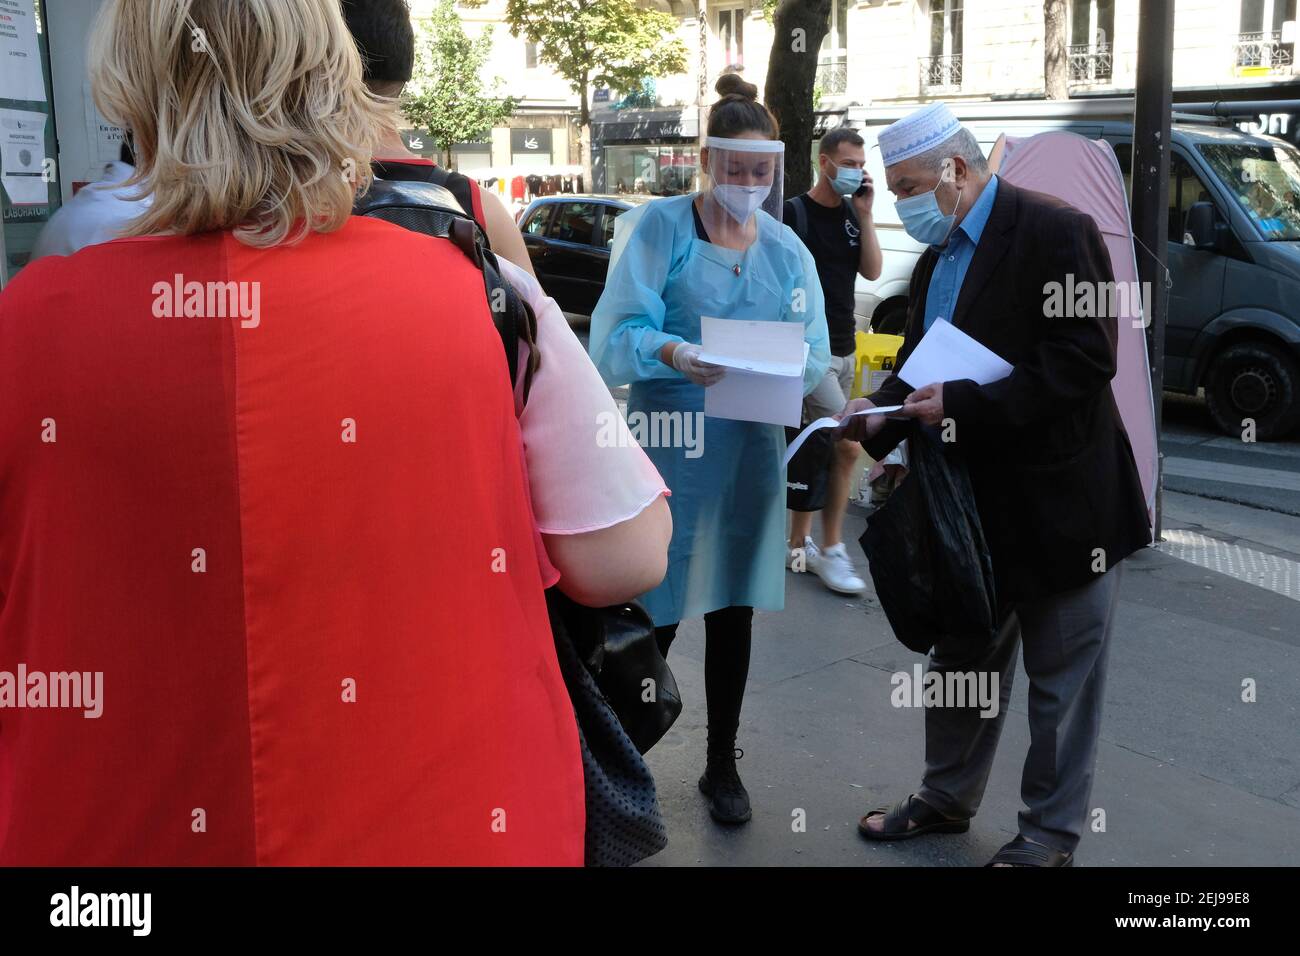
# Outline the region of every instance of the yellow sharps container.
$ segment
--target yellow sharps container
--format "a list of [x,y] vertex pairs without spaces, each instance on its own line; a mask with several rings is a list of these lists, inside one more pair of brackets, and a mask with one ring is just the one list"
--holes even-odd
[[856,336],[856,356],[852,398],[856,398],[871,394],[893,373],[898,352],[904,341],[904,336],[857,331]]

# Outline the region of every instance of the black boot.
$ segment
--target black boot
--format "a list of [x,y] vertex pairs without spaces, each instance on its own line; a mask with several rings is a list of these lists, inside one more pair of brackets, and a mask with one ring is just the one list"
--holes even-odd
[[726,824],[739,824],[750,821],[752,814],[749,796],[737,772],[736,760],[743,757],[743,751],[735,747],[735,736],[734,732],[719,740],[715,740],[714,735],[710,735],[706,769],[699,781],[699,790],[710,798],[710,813],[716,821]]

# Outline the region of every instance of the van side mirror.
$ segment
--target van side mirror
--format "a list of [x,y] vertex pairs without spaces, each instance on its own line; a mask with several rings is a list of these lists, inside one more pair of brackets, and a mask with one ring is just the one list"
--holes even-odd
[[1211,250],[1217,247],[1218,243],[1215,208],[1213,202],[1201,201],[1193,204],[1188,210],[1185,223],[1184,243],[1193,245],[1197,250]]

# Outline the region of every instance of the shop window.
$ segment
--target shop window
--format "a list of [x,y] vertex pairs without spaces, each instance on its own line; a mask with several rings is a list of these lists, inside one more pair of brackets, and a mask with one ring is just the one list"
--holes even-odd
[[606,190],[616,194],[667,196],[692,192],[697,188],[698,168],[698,151],[694,145],[646,145],[609,146],[605,148]]

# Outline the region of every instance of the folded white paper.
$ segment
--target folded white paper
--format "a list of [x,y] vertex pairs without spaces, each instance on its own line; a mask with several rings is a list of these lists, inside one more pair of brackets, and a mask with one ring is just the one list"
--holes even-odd
[[803,372],[809,351],[802,324],[789,322],[737,320],[701,316],[702,342],[701,361],[726,367],[727,371],[721,380],[705,390],[705,416],[745,421],[797,426],[801,417],[803,393]]
[[897,373],[900,378],[916,390],[931,384],[969,379],[983,385],[1005,378],[1014,368],[992,351],[944,319],[938,319],[931,327]]
[[[842,420],[838,420],[832,417],[823,417],[813,422],[804,428],[788,446],[782,461],[782,468],[786,467],[793,457],[813,432],[820,429],[838,426]],[[900,410],[904,406],[897,406],[874,407],[860,410],[845,416],[845,419],[862,415],[881,414],[886,414]]]

